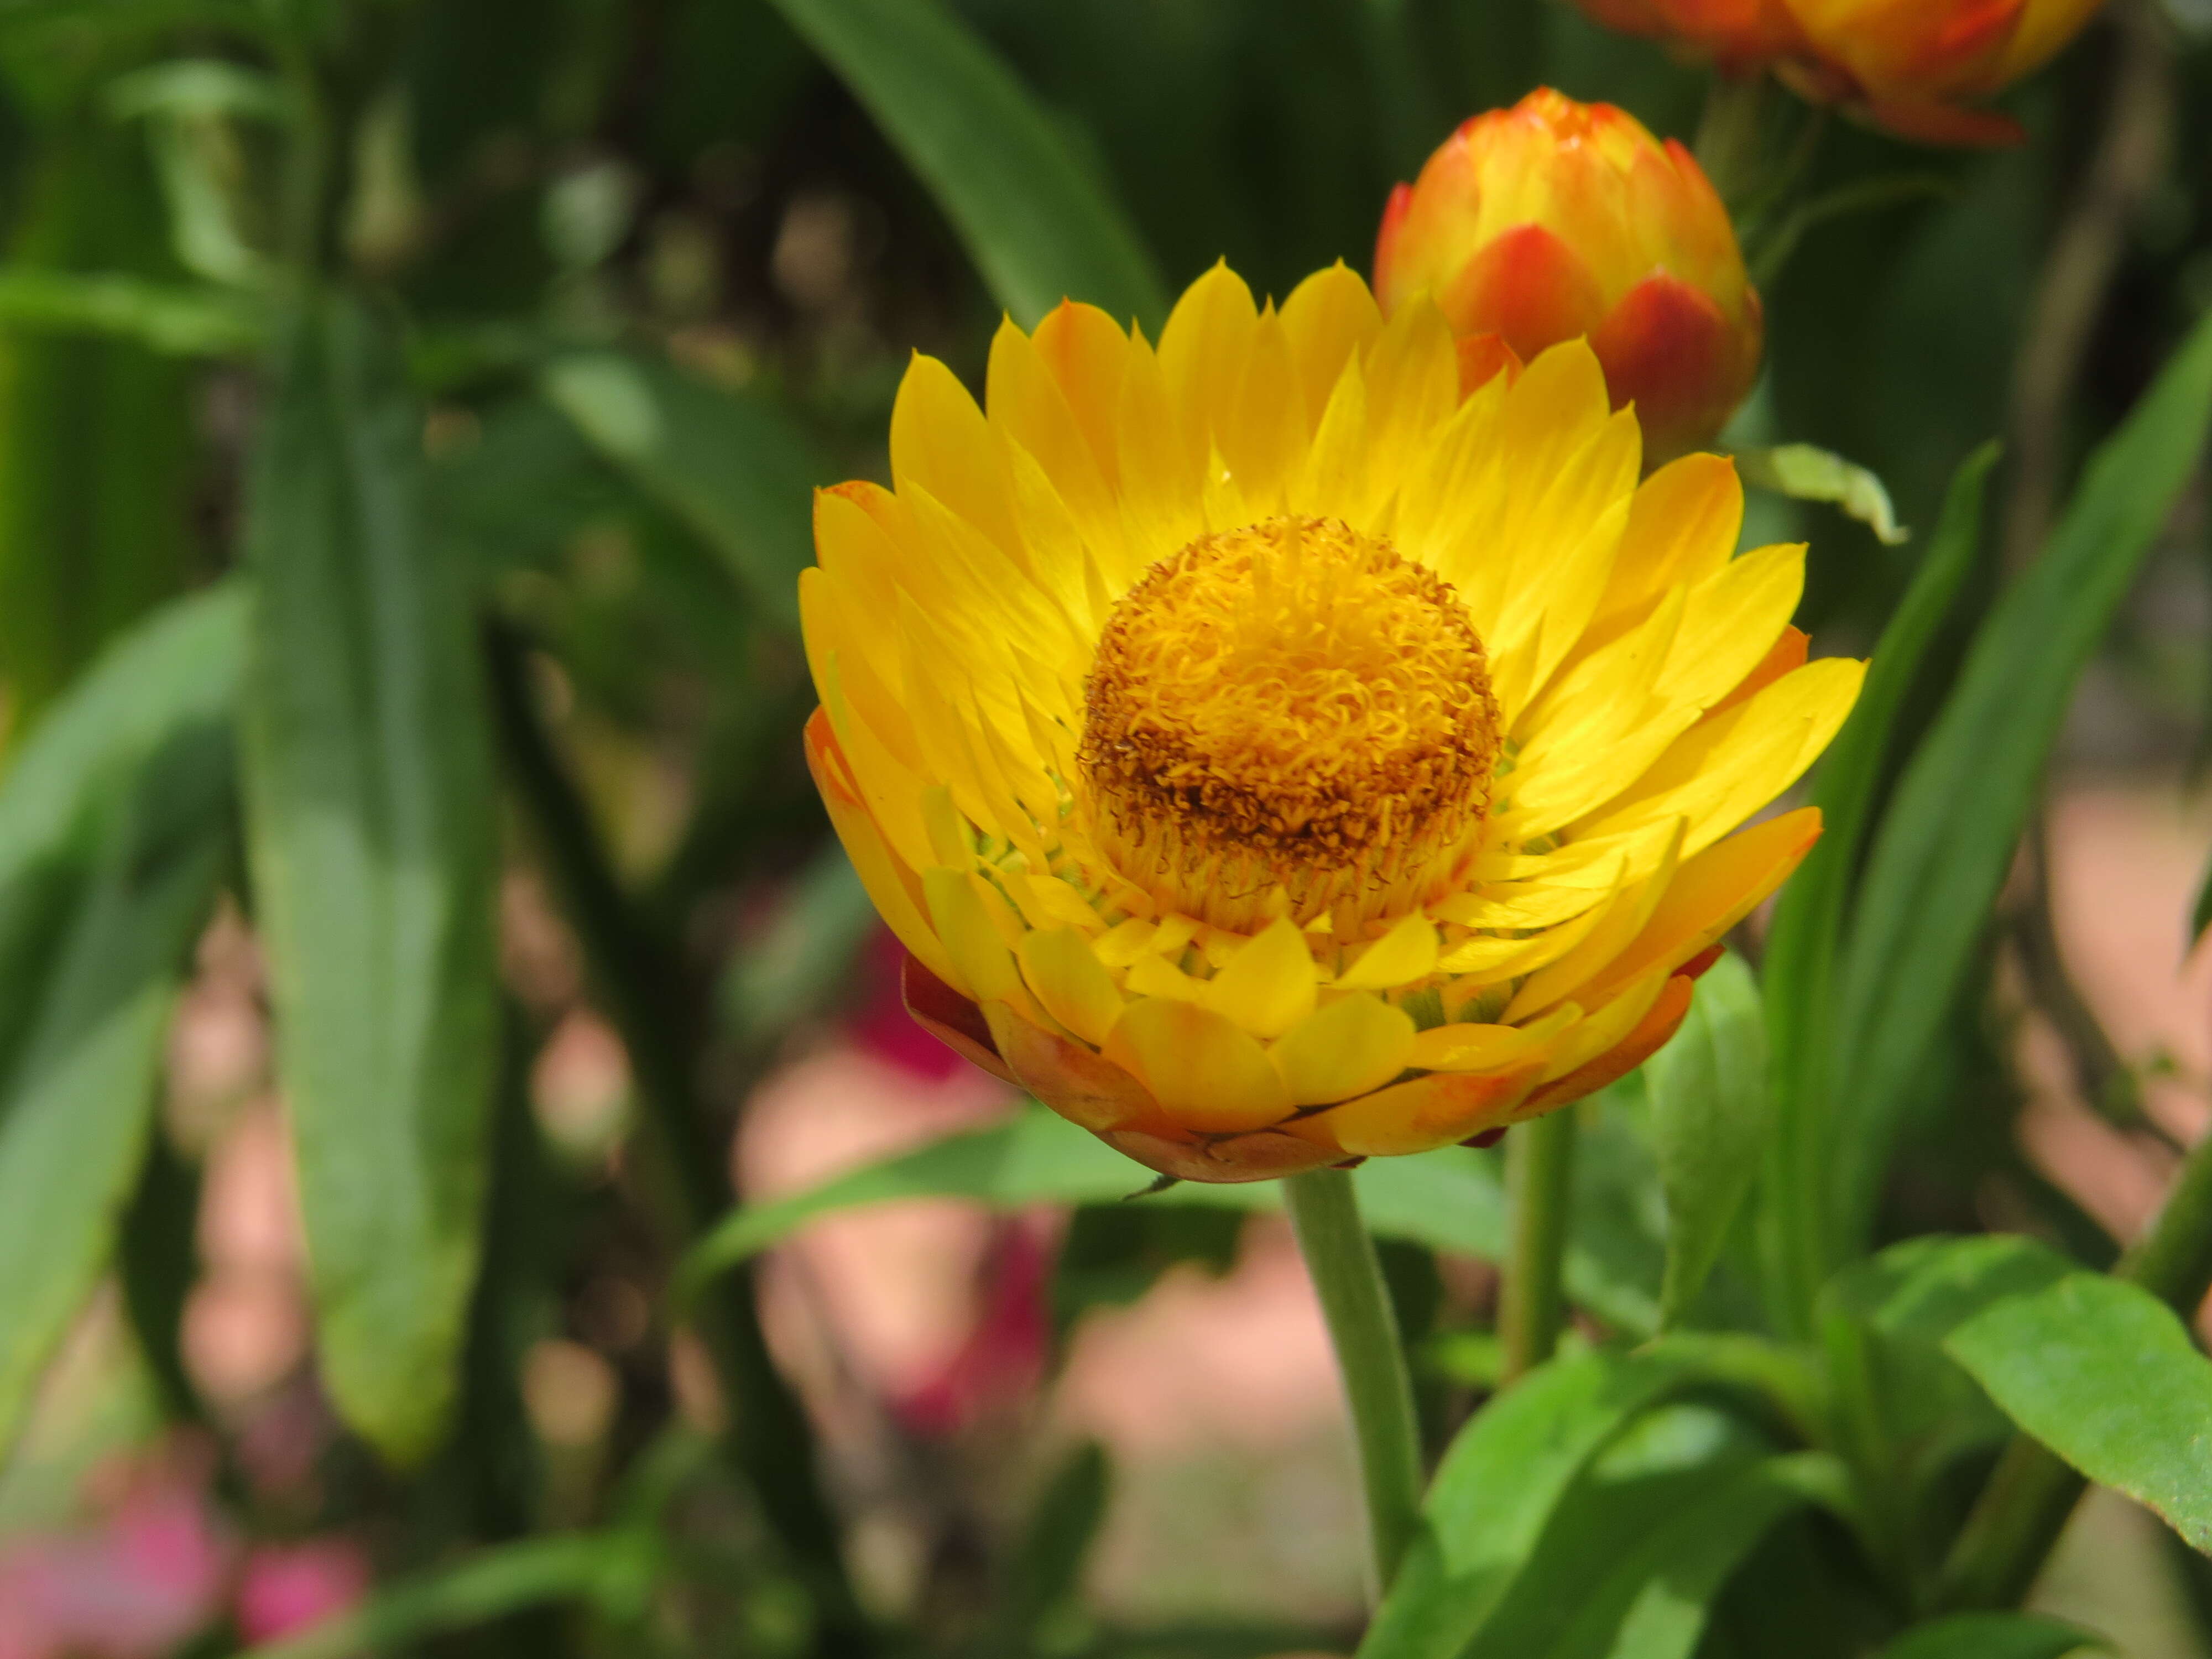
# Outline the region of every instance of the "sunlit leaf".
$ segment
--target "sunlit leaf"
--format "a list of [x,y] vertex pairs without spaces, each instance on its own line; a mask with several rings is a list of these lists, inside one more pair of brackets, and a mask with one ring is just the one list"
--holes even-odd
[[1759,988],[1741,959],[1730,953],[1717,962],[1700,981],[1692,1008],[1680,1032],[1644,1068],[1668,1227],[1662,1322],[1668,1327],[1680,1322],[1709,1276],[1754,1179],[1765,1151],[1769,1095],[1767,1042]]
[[243,732],[252,865],[313,1271],[322,1381],[343,1416],[389,1455],[404,1461],[428,1452],[447,1419],[477,1257],[490,1091],[500,1031],[491,915],[496,854],[487,725],[468,595],[455,562],[441,556],[420,518],[422,411],[407,391],[392,327],[356,301],[316,299],[292,325],[255,454],[247,500],[247,553],[258,587]]
[[1161,282],[1139,236],[1095,173],[1077,159],[1066,136],[989,46],[936,0],[772,0],[781,13],[847,82],[933,193],[960,234],[995,299],[1024,327],[1031,327],[1065,297],[1096,304],[1125,324],[1133,318],[1154,329],[1166,313]]
[[1698,1374],[1693,1364],[1661,1348],[1626,1356],[1604,1351],[1560,1358],[1531,1373],[1491,1402],[1461,1431],[1437,1470],[1424,1504],[1421,1529],[1358,1649],[1360,1659],[1458,1659],[1500,1607],[1566,1496],[1594,1460],[1643,1413],[1690,1385]]
[[2212,414],[2212,319],[2199,325],[2117,434],[2093,456],[2079,488],[2037,564],[2003,596],[1979,631],[1953,694],[1905,773],[1871,850],[1838,982],[1836,1113],[1826,1147],[1836,1237],[1847,1242],[1864,1237],[1901,1115],[1988,921],[2081,669],[2095,649],[2203,451]]
[[1795,444],[1737,453],[1734,460],[1745,485],[1777,493],[1792,499],[1832,504],[1850,517],[1867,526],[1885,545],[1899,545],[1910,539],[1910,532],[1899,526],[1887,489],[1874,472],[1833,453],[1808,444]]
[[2212,1483],[2206,1480],[2205,1452],[2212,1444],[2212,1367],[2173,1312],[2140,1286],[2076,1270],[2043,1287],[1998,1299],[1953,1329],[1943,1346],[2018,1425],[2094,1482],[2121,1491],[2160,1515],[2197,1550],[2212,1554]]
[[118,1216],[143,1164],[170,1008],[231,843],[232,718],[243,651],[243,592],[231,586],[171,606],[122,638],[29,734],[0,787],[0,1260],[10,1264],[0,1276],[0,1448],[11,1440],[38,1373],[112,1252]]

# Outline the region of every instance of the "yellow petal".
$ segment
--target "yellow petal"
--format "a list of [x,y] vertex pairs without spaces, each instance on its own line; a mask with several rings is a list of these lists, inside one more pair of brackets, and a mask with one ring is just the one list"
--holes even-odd
[[1661,994],[1669,976],[1666,971],[1655,971],[1624,987],[1620,994],[1591,1012],[1565,1035],[1543,1066],[1538,1082],[1548,1083],[1570,1073],[1601,1055],[1631,1034]]
[[987,377],[987,408],[989,423],[1035,459],[1060,498],[1084,519],[1105,519],[1112,514],[1112,499],[1093,444],[1086,435],[1064,390],[1055,379],[1035,342],[1006,319],[992,343]]
[[1221,1015],[1197,1005],[1165,999],[1146,999],[1129,1004],[1105,1041],[1103,1056],[1138,1077],[1171,1117],[1189,1129],[1209,1133],[1231,1133],[1263,1127],[1288,1115],[1291,1107],[1286,1086],[1259,1042]]
[[1368,947],[1347,970],[1337,976],[1335,986],[1344,990],[1389,990],[1425,977],[1436,971],[1439,951],[1436,927],[1423,915],[1413,915],[1401,918],[1384,936]]
[[1667,817],[1683,816],[1691,823],[1685,854],[1699,853],[1787,789],[1829,743],[1850,711],[1865,675],[1866,664],[1849,659],[1823,659],[1792,672],[1745,702],[1695,726],[1677,741],[1630,793],[1602,807],[1574,827],[1575,836],[1601,836],[1635,829]]
[[1771,546],[1748,553],[1687,592],[1683,621],[1656,688],[1659,696],[1671,702],[1708,708],[1734,690],[1764,658],[1795,613],[1802,591],[1806,547],[1799,544]]
[[1346,365],[1382,331],[1382,315],[1364,282],[1340,262],[1302,281],[1282,306],[1281,315],[1303,389],[1309,432],[1318,421]]
[[1161,956],[1148,951],[1128,965],[1126,987],[1130,995],[1165,998],[1200,1006],[1212,1006],[1209,982],[1190,976]]
[[1263,1039],[1277,1036],[1311,1012],[1316,1006],[1317,971],[1303,932],[1285,917],[1278,920],[1240,947],[1209,982],[1212,1006],[1243,1029]]
[[957,973],[946,981],[976,1001],[994,999],[1006,1001],[1026,1017],[1034,1011],[1042,1020],[1042,1012],[1024,987],[1012,955],[985,902],[982,879],[968,872],[939,867],[921,872],[930,919]]
[[1416,1037],[1414,1022],[1405,1012],[1370,994],[1352,994],[1335,1000],[1290,1028],[1267,1052],[1283,1077],[1293,1104],[1304,1106],[1334,1103],[1383,1086],[1407,1067]]
[[896,489],[904,498],[915,483],[994,541],[1006,557],[1019,562],[1023,554],[984,414],[950,368],[936,359],[917,352],[910,362],[894,404],[890,434],[891,467]]
[[1588,997],[1610,996],[1626,981],[1656,968],[1673,969],[1716,942],[1786,879],[1817,842],[1822,825],[1818,808],[1804,808],[1753,826],[1711,847],[1681,866],[1642,930],[1623,951],[1587,985]]
[[1414,1069],[1470,1073],[1498,1071],[1529,1062],[1580,1014],[1577,1010],[1564,1009],[1525,1028],[1498,1024],[1449,1024],[1417,1034],[1407,1063]]
[[1398,1084],[1295,1122],[1291,1132],[1326,1141],[1350,1156],[1391,1156],[1417,1153],[1448,1146],[1510,1121],[1511,1111],[1534,1085],[1536,1068],[1532,1066],[1498,1073],[1435,1073]]
[[919,901],[921,883],[912,869],[896,858],[862,801],[834,744],[826,711],[817,711],[807,725],[805,746],[809,764],[835,829],[876,909],[902,945],[937,977],[955,985],[958,975]]
[[1015,950],[1024,981],[1048,1012],[1070,1030],[1094,1045],[1103,1043],[1125,1006],[1121,994],[1083,935],[1072,928],[1062,927],[1025,933]]
[[1656,471],[1638,488],[1597,623],[1633,613],[1670,588],[1697,584],[1722,570],[1733,558],[1741,533],[1744,494],[1732,461],[1723,456],[1698,453],[1683,457]]
[[1231,424],[1259,315],[1249,287],[1222,260],[1193,283],[1178,301],[1161,335],[1158,359],[1194,465],[1205,467],[1218,434]]
[[1679,864],[1681,839],[1686,827],[1679,822],[1659,869],[1643,882],[1616,895],[1598,926],[1574,949],[1524,981],[1502,1017],[1508,1023],[1521,1023],[1572,994],[1587,1009],[1595,1009],[1599,998],[1577,989],[1618,956],[1644,928],[1662,900]]
[[1127,328],[1095,306],[1064,301],[1042,320],[1032,338],[1042,362],[1057,382],[1090,446],[1101,476],[1110,489],[1118,481],[1118,415],[1130,339]]

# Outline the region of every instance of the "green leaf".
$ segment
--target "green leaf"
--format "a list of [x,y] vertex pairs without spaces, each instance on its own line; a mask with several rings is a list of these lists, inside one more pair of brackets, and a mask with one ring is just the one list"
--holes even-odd
[[170,1008],[229,848],[233,770],[230,726],[242,652],[242,592],[228,586],[167,608],[121,639],[29,734],[0,789],[0,1259],[11,1265],[0,1277],[0,1449],[10,1443],[42,1366],[111,1255],[119,1215],[140,1174]]
[[944,208],[994,297],[1023,327],[1032,327],[1065,297],[1098,305],[1124,324],[1133,318],[1151,329],[1167,310],[1159,276],[1139,236],[1097,177],[1078,160],[1066,136],[989,46],[935,0],[773,0],[778,10],[844,80]]
[[2039,1288],[2004,1297],[1955,1326],[1943,1347],[2015,1423],[2093,1481],[2121,1491],[2160,1515],[2196,1550],[2212,1554],[2212,1482],[2206,1479],[2206,1456],[2212,1445],[2212,1367],[2173,1312],[2146,1291],[2117,1279],[2076,1270]]
[[497,866],[486,717],[468,603],[454,561],[439,558],[419,516],[422,412],[404,388],[397,343],[388,325],[356,300],[315,298],[291,324],[248,482],[246,552],[258,584],[243,732],[250,850],[313,1270],[323,1379],[344,1418],[394,1460],[418,1459],[434,1445],[451,1408],[465,1309],[477,1265],[489,1110],[500,1031],[491,902]]
[[[693,1247],[679,1277],[685,1293],[781,1240],[810,1220],[850,1207],[922,1197],[958,1197],[1008,1211],[1038,1204],[1116,1204],[1146,1191],[1150,1172],[1034,1102],[1002,1123],[956,1135],[843,1175],[810,1190],[732,1211]],[[1423,1155],[1370,1160],[1355,1176],[1364,1218],[1373,1233],[1492,1261],[1500,1259],[1507,1238],[1503,1188],[1494,1157],[1455,1146]],[[1581,1238],[1570,1244],[1565,1275],[1571,1297],[1609,1322],[1640,1336],[1655,1328],[1656,1299],[1606,1254]],[[1146,1206],[1221,1207],[1243,1211],[1278,1210],[1282,1200],[1276,1182],[1219,1185],[1184,1182],[1141,1198]]]
[[252,349],[262,338],[259,325],[248,304],[228,289],[153,282],[126,275],[57,272],[21,267],[0,270],[0,325],[56,332],[100,335],[132,343],[167,356],[233,356]]
[[1060,1464],[1030,1510],[1006,1569],[1006,1589],[995,1620],[1011,1652],[1027,1653],[1040,1650],[1039,1635],[1080,1590],[1085,1567],[1104,1518],[1112,1474],[1105,1450],[1097,1442],[1085,1442]]
[[1743,484],[1794,499],[1835,505],[1846,515],[1867,526],[1884,545],[1899,546],[1910,539],[1910,532],[1899,527],[1887,489],[1875,473],[1830,451],[1804,443],[1738,452],[1734,459]]
[[1687,1384],[1698,1373],[1693,1366],[1663,1351],[1624,1356],[1602,1351],[1558,1359],[1530,1374],[1491,1403],[1461,1431],[1437,1470],[1423,1507],[1422,1528],[1358,1649],[1359,1659],[1458,1659],[1504,1601],[1522,1565],[1534,1551],[1560,1503],[1594,1459],[1642,1413]]
[[1680,1322],[1710,1274],[1758,1170],[1765,1150],[1768,1096],[1766,1036],[1759,988],[1741,959],[1731,953],[1717,961],[1701,981],[1681,1031],[1645,1065],[1660,1172],[1668,1209],[1668,1249],[1662,1298],[1662,1324],[1669,1328]]
[[1557,1659],[1689,1659],[1703,1637],[1715,1601],[1737,1569],[1771,1528],[1786,1516],[1808,1507],[1845,1508],[1850,1500],[1849,1472],[1836,1459],[1815,1451],[1774,1456],[1726,1473],[1674,1512],[1618,1563],[1605,1565],[1563,1638],[1548,1651]]
[[1858,702],[1823,760],[1813,782],[1812,800],[1824,812],[1823,836],[1780,895],[1766,943],[1762,967],[1777,1100],[1765,1224],[1778,1273],[1793,1290],[1781,1300],[1792,1306],[1808,1306],[1826,1271],[1820,1237],[1826,1189],[1824,1129],[1837,958],[1846,906],[1899,712],[1977,556],[1987,481],[1998,452],[1990,444],[1968,459],[1954,477],[1936,531],[1904,599],[1877,645]]
[[2116,434],[2100,447],[2041,558],[2002,599],[1978,634],[1954,691],[1905,774],[1870,854],[1849,943],[1839,968],[1837,1115],[1827,1145],[1836,1236],[1848,1244],[1865,1237],[1901,1115],[1960,989],[2001,885],[2080,671],[2096,647],[2201,454],[2212,416],[2212,318],[2197,328]]
[[2086,1648],[2108,1648],[2102,1638],[2057,1620],[2038,1614],[2014,1613],[1976,1613],[1951,1615],[1910,1630],[1884,1648],[1880,1659],[2063,1659]]
[[544,393],[611,462],[630,476],[643,491],[677,515],[720,556],[766,614],[790,629],[797,627],[799,574],[811,561],[811,492],[834,479],[829,464],[774,405],[757,397],[716,388],[655,360],[609,351],[565,357],[546,368],[540,382]]
[[719,1000],[732,1030],[745,1042],[764,1042],[828,1005],[839,987],[848,981],[857,953],[878,925],[875,910],[842,847],[832,840],[798,878],[782,906],[762,933],[733,958],[719,988]]
[[616,1619],[635,1618],[659,1565],[651,1538],[641,1533],[597,1533],[536,1538],[483,1552],[451,1567],[381,1589],[356,1608],[294,1636],[246,1649],[234,1659],[350,1659],[356,1654],[399,1652],[429,1637],[468,1630],[517,1611],[552,1602],[570,1601],[595,1605]]

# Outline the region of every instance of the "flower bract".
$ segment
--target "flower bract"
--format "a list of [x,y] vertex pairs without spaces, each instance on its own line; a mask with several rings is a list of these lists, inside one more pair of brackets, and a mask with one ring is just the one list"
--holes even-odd
[[1730,72],[1767,67],[1814,101],[1838,104],[1902,137],[1939,144],[1989,144],[2014,142],[2021,130],[2009,118],[1976,106],[2045,64],[2075,38],[2100,9],[2104,0],[1580,0],[1586,12],[1613,27],[1662,40],[1712,58]]
[[1375,256],[1376,295],[1388,314],[1417,294],[1432,297],[1460,338],[1463,388],[1576,336],[1587,336],[1605,371],[1614,404],[1636,403],[1649,464],[1711,442],[1753,384],[1763,352],[1764,318],[1726,208],[1694,158],[1677,142],[1661,143],[1626,112],[1539,88],[1512,106],[1468,119],[1431,155],[1414,185],[1397,186],[1387,206]]
[[950,1043],[1154,1170],[1194,1180],[1245,1181],[1461,1141],[1568,1103],[1632,1069],[1673,1033],[1715,943],[1785,878],[1819,834],[1810,809],[1742,828],[1815,758],[1853,703],[1863,665],[1806,658],[1790,619],[1802,585],[1802,547],[1737,553],[1742,495],[1728,460],[1693,454],[1645,477],[1637,416],[1614,408],[1590,346],[1570,341],[1462,397],[1453,331],[1425,298],[1385,320],[1364,284],[1340,265],[1263,307],[1224,266],[1191,287],[1154,346],[1093,308],[1065,303],[1030,335],[1006,324],[993,344],[983,407],[935,360],[914,360],[891,417],[891,488],[848,483],[817,496],[817,562],[800,585],[806,647],[823,704],[807,730],[808,757],[834,823],[873,900],[909,951],[908,1006]]

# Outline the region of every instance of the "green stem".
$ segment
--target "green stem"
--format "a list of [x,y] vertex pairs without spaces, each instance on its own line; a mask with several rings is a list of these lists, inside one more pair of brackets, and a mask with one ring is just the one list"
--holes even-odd
[[[492,692],[508,768],[538,831],[606,1011],[627,1047],[646,1113],[640,1139],[641,1174],[674,1259],[733,1202],[726,1146],[697,1110],[692,1057],[698,1053],[695,995],[672,949],[640,922],[605,860],[586,810],[538,721],[528,687],[526,644],[512,629],[494,621],[484,630]],[[753,1274],[744,1269],[719,1278],[715,1291],[696,1304],[695,1319],[730,1404],[732,1451],[750,1479],[768,1522],[817,1597],[820,1650],[836,1655],[865,1654],[875,1644],[844,1566],[839,1527],[821,1493],[811,1422],[773,1361],[760,1327]]]
[[1290,1177],[1284,1183],[1291,1219],[1330,1332],[1354,1425],[1368,1513],[1377,1600],[1387,1590],[1418,1527],[1423,1472],[1413,1393],[1394,1310],[1388,1297],[1375,1248],[1361,1221],[1352,1176],[1344,1170],[1323,1169]]
[[[2018,1434],[2006,1448],[1944,1565],[1936,1593],[1944,1609],[2004,1608],[2017,1605],[2032,1587],[2087,1484],[2083,1477],[2032,1437]],[[2212,1290],[2212,1136],[2204,1137],[2191,1151],[2154,1226],[2115,1267],[2115,1276],[2148,1290],[2187,1319]]]
[[1730,211],[1740,211],[1759,190],[1770,170],[1765,149],[1765,120],[1770,82],[1762,72],[1738,76],[1714,72],[1692,149],[1697,159]]
[[1506,1139],[1506,1185],[1513,1231],[1501,1291],[1498,1322],[1504,1346],[1504,1377],[1509,1382],[1553,1357],[1564,1323],[1563,1264],[1571,1210],[1576,1129],[1573,1108],[1556,1111],[1522,1126]]

